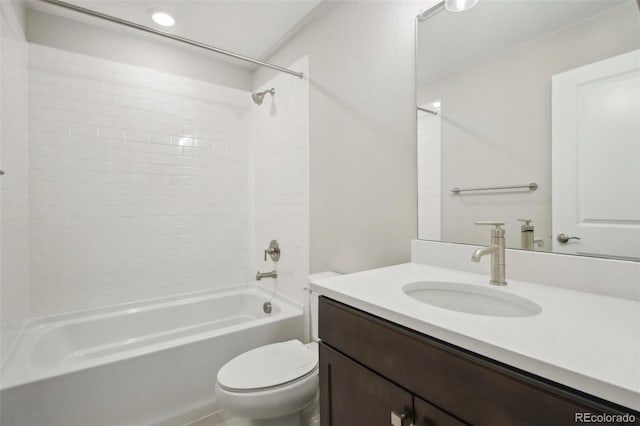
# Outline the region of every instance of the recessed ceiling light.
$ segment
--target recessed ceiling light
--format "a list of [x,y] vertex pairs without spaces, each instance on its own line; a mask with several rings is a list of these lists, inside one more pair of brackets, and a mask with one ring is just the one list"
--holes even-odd
[[459,12],[467,10],[474,6],[478,0],[445,0],[445,7],[448,11],[453,12]]
[[159,25],[166,27],[170,27],[174,25],[175,24],[175,20],[169,13],[157,11],[152,14],[152,17],[153,21]]

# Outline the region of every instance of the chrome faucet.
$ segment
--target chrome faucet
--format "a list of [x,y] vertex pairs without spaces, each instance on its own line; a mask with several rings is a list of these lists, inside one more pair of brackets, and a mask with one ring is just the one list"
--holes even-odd
[[471,257],[472,262],[480,262],[481,258],[486,255],[491,255],[491,275],[490,284],[503,286],[507,284],[505,276],[505,230],[499,227],[504,225],[504,222],[482,221],[476,221],[475,225],[491,225],[496,227],[491,230],[491,242],[490,246],[480,248],[474,251]]

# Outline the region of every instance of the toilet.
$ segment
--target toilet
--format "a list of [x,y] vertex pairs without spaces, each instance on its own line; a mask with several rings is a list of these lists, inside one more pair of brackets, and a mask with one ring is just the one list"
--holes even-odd
[[[318,369],[317,316],[317,296],[311,294],[309,315],[311,324],[313,342],[305,344],[298,340],[291,340],[262,346],[242,353],[225,364],[218,372],[215,393],[218,404],[225,412],[247,420],[251,426],[302,426],[301,420],[303,411],[316,402],[319,384]],[[326,278],[339,275],[331,272],[311,275],[309,279]]]

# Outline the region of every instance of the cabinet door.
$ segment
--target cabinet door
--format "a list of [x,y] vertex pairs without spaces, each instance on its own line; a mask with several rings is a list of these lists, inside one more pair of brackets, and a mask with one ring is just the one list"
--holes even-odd
[[467,424],[450,415],[427,402],[415,396],[414,395],[415,426],[466,426]]
[[[321,426],[389,426],[391,422],[391,412],[404,413],[412,413],[412,395],[399,387],[321,343],[320,348],[320,382]],[[410,419],[406,418],[405,425],[410,424]]]

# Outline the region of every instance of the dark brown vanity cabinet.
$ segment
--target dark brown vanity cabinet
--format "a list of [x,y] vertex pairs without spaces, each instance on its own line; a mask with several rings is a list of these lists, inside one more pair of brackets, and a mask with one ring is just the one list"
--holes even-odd
[[576,413],[623,414],[629,410],[588,396],[477,355],[371,315],[322,296],[319,307],[320,366],[321,426],[391,426],[392,411],[398,416],[406,414],[403,426],[485,425],[489,426],[528,425],[537,426],[576,425]]

